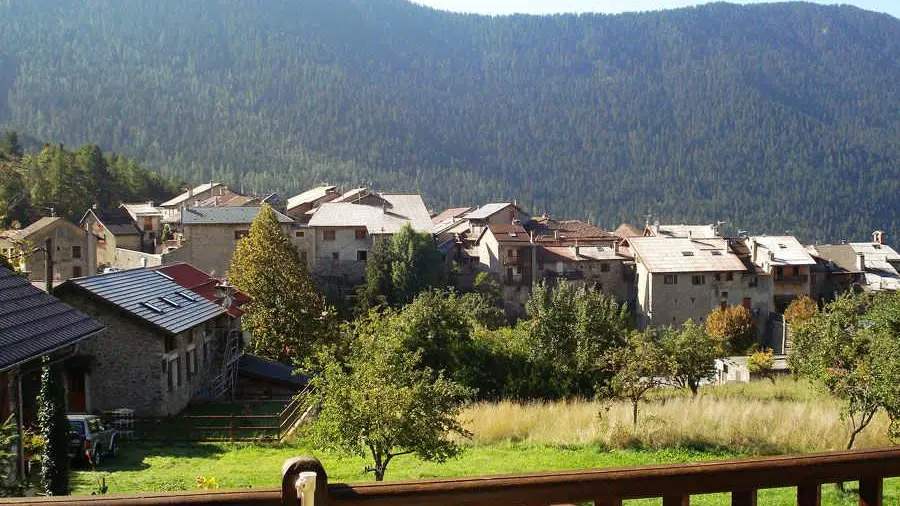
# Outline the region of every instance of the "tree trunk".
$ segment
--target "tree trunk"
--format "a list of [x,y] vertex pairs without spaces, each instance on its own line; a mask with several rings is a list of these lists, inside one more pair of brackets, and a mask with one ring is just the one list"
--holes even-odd
[[385,470],[383,466],[376,466],[374,470],[374,473],[376,482],[380,482],[384,480],[384,478]]
[[633,401],[633,426],[636,427],[638,418],[638,401]]
[[689,381],[688,384],[690,391],[691,389],[692,397],[696,397],[698,395],[699,387],[699,382]]

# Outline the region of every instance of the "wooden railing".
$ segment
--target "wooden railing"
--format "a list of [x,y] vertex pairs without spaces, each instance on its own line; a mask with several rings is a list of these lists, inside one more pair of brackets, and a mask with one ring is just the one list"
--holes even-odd
[[71,497],[12,500],[19,505],[69,504],[79,506],[211,505],[215,504],[251,506],[301,506],[294,485],[299,472],[312,471],[317,473],[315,504],[310,506],[542,506],[593,501],[594,506],[621,506],[623,499],[662,498],[664,506],[687,506],[692,495],[715,493],[730,493],[732,506],[756,506],[758,489],[797,487],[797,506],[821,506],[821,485],[836,482],[859,481],[859,506],[884,506],[882,488],[884,479],[900,476],[900,447],[885,449],[671,465],[660,465],[629,468],[474,477],[389,483],[329,484],[324,470],[319,462],[310,458],[292,459],[284,464],[281,490],[232,491],[116,496]]

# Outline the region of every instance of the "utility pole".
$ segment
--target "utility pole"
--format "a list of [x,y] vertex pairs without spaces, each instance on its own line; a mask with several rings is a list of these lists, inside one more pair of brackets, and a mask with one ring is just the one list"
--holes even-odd
[[53,288],[53,246],[51,237],[46,237],[44,246],[45,258],[45,268],[46,290],[48,294],[52,294]]

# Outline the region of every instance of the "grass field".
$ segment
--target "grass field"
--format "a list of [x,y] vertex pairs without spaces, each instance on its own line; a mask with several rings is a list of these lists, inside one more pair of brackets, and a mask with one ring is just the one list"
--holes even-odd
[[[768,382],[706,389],[697,400],[672,389],[655,393],[651,402],[641,406],[641,420],[636,429],[631,427],[629,406],[618,404],[606,406],[592,402],[476,404],[465,410],[462,417],[473,434],[462,457],[442,464],[428,463],[407,455],[392,462],[386,477],[390,480],[632,466],[651,464],[719,460],[765,454],[802,453],[843,448],[847,427],[840,417],[840,404],[802,383],[785,378],[774,385]],[[322,461],[332,482],[371,481],[372,477],[362,471],[366,463],[360,458],[314,451],[301,441],[283,445],[219,444],[133,444],[124,446],[122,454],[115,460],[107,460],[101,472],[81,470],[74,473],[73,484],[75,494],[90,494],[96,487],[96,480],[104,475],[111,492],[196,490],[196,476],[215,477],[221,488],[278,487],[280,466],[285,459],[300,455],[315,455]],[[859,447],[891,445],[885,434],[886,421],[879,418],[858,442]],[[796,504],[792,489],[761,491],[759,504],[792,506]],[[823,505],[830,506],[857,504],[852,484],[847,493],[839,494],[833,486],[824,487]],[[887,480],[885,488],[885,504],[900,504],[900,480]],[[715,506],[730,504],[726,494],[692,498],[692,505]],[[628,501],[629,506],[648,506],[661,504],[657,501]]]

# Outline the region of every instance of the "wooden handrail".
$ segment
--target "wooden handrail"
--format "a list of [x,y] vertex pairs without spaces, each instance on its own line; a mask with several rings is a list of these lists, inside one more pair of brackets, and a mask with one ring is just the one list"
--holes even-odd
[[328,484],[325,471],[314,458],[293,459],[285,464],[282,489],[142,494],[134,495],[12,499],[11,503],[22,505],[69,504],[80,506],[232,505],[255,506],[299,506],[293,484],[299,472],[312,471],[318,472],[323,485],[317,488],[315,506],[498,506],[545,506],[564,503],[594,502],[595,506],[620,506],[623,499],[662,498],[665,506],[683,506],[689,504],[691,495],[731,492],[733,506],[756,506],[756,490],[771,488],[797,487],[797,505],[802,506],[820,506],[822,484],[847,481],[860,481],[860,506],[883,506],[883,478],[900,477],[900,447],[881,449],[682,464],[658,465],[626,468],[471,477],[386,483]]

